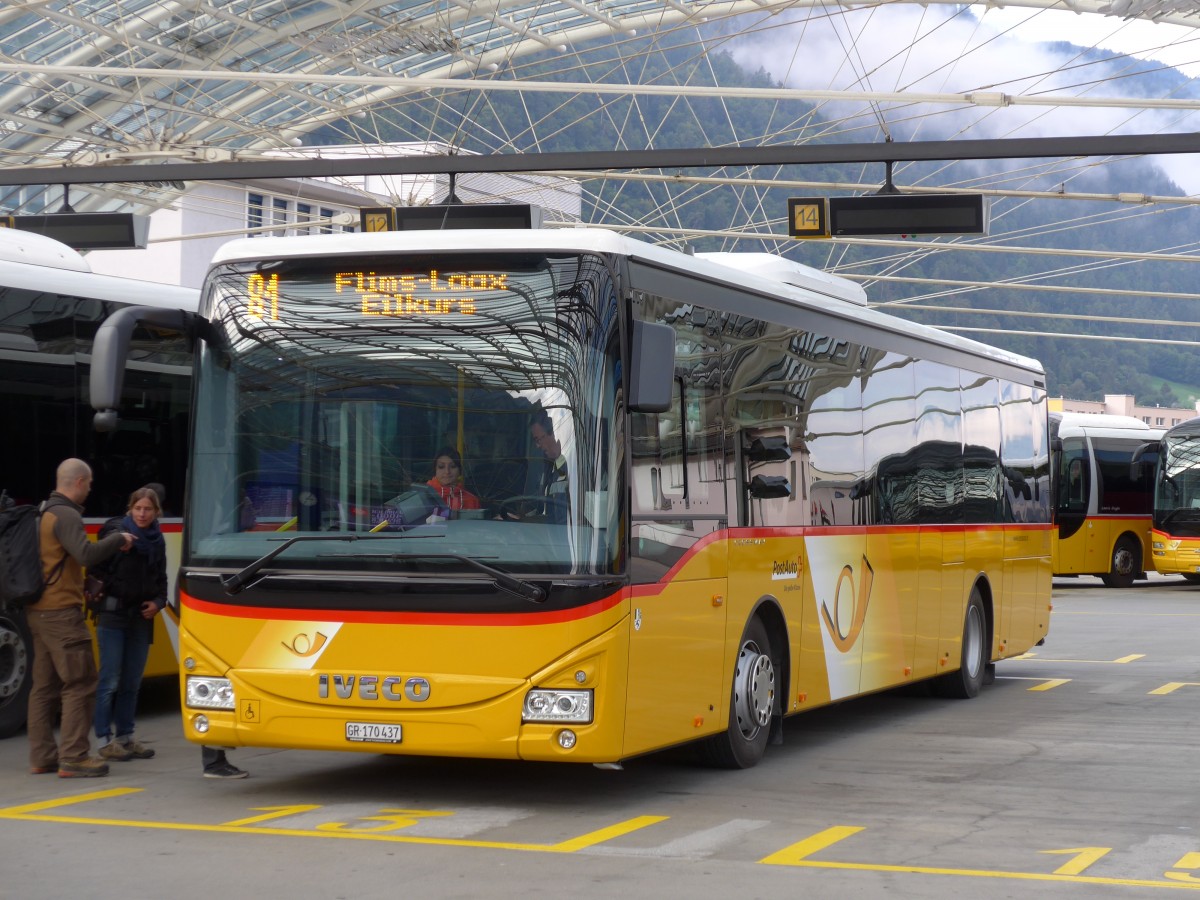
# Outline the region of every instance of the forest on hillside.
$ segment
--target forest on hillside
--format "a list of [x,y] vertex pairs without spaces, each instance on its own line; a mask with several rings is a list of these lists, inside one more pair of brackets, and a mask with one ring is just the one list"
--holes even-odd
[[[1010,246],[1042,250],[1042,255],[964,251],[900,254],[895,249],[806,241],[785,250],[800,263],[848,272],[874,258],[863,270],[911,278],[1030,283],[1041,289],[994,287],[954,291],[900,282],[864,281],[871,303],[886,303],[888,312],[937,326],[966,329],[970,337],[1043,361],[1050,395],[1097,401],[1106,393],[1129,393],[1145,404],[1188,407],[1194,398],[1167,383],[1200,387],[1200,356],[1192,346],[1137,341],[1192,341],[1199,321],[1192,300],[1165,295],[1194,292],[1195,270],[1186,262],[1088,260],[1043,254],[1046,249],[1189,252],[1200,229],[1199,213],[1189,204],[1130,206],[1115,218],[1112,202],[994,198],[990,244],[1002,233]],[[783,140],[797,142],[828,141],[829,125],[811,106],[799,101],[738,100],[735,111],[721,98],[630,97],[468,92],[442,100],[418,99],[374,112],[366,122],[348,119],[326,126],[309,138],[315,144],[397,141],[441,141],[477,153],[612,149],[619,133],[618,149],[756,145]],[[695,202],[695,187],[669,183],[595,179],[584,182],[584,221],[726,230],[753,210],[770,210],[782,222],[792,190],[782,187],[721,186]],[[627,39],[619,45],[601,41],[578,53],[569,72],[553,54],[521,64],[521,79],[581,81],[577,56],[586,55],[589,81],[777,87],[765,73],[742,70],[729,54],[647,43],[639,52]],[[1071,179],[1071,192],[1106,195],[1136,189],[1146,195],[1181,196],[1182,190],[1151,162],[1134,159],[1095,168]],[[755,179],[859,182],[884,176],[855,166],[756,168]],[[696,250],[775,251],[775,244],[713,237],[694,242]],[[918,183],[933,171],[915,164],[897,170],[896,186]],[[1179,92],[1182,76],[1169,69],[1157,74]],[[985,164],[1019,172],[1025,160],[1004,160]],[[909,310],[903,302],[916,296],[921,306],[940,306],[946,310]],[[1041,183],[1027,188],[1052,192],[1057,185]],[[974,313],[973,309],[1003,310],[1008,314]]]

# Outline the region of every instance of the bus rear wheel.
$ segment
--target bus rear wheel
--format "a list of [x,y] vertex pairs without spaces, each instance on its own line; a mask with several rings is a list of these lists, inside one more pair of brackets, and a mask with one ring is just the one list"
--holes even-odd
[[972,589],[965,613],[961,646],[960,665],[958,670],[938,677],[933,683],[934,692],[939,696],[956,699],[970,699],[978,695],[988,674],[990,654],[990,647],[984,603],[978,587]]
[[26,722],[28,699],[32,678],[32,640],[22,613],[0,606],[0,738],[9,737],[19,732]]
[[1121,537],[1116,543],[1112,553],[1110,570],[1108,574],[1101,577],[1105,585],[1111,588],[1125,588],[1130,587],[1141,570],[1141,550],[1139,544],[1129,536]]
[[725,731],[700,743],[700,755],[707,764],[723,768],[737,769],[753,767],[761,760],[765,752],[775,708],[777,669],[774,662],[769,634],[761,619],[755,617],[748,623],[742,638],[734,671],[731,693],[729,721]]

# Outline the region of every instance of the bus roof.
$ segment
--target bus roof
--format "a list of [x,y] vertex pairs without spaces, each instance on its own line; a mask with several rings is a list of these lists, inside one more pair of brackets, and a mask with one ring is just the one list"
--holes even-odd
[[1128,436],[1144,440],[1155,440],[1165,432],[1163,428],[1154,428],[1137,417],[1109,414],[1099,414],[1068,412],[1050,412],[1051,419],[1059,421],[1059,436],[1071,436],[1085,433],[1097,436]]
[[43,292],[51,291],[87,298],[131,304],[194,311],[198,308],[199,291],[190,288],[93,273],[84,256],[66,245],[42,235],[10,229],[0,229],[0,286]]
[[[211,265],[277,259],[402,252],[509,251],[583,253],[622,255],[641,262],[798,305],[820,309],[842,317],[1015,366],[1040,375],[1045,373],[1039,361],[938,329],[895,317],[863,306],[864,292],[852,282],[787,260],[768,268],[760,259],[732,266],[728,260],[737,254],[686,254],[602,229],[588,228],[468,231],[463,229],[246,238],[227,242],[216,251]],[[769,254],[746,254],[754,258]]]
[[1176,424],[1163,433],[1171,436],[1185,436],[1200,435],[1200,417],[1195,417]]
[[9,228],[0,229],[0,261],[19,262],[32,265],[45,266],[83,272],[91,272],[90,268],[83,256],[72,248],[58,241],[40,234]]

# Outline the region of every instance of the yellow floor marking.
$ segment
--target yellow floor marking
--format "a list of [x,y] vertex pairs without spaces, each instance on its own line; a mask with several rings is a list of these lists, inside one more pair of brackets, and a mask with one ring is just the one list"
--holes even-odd
[[1070,679],[1057,678],[1059,679],[1047,679],[1044,683],[1028,688],[1027,691],[1047,691],[1068,683],[1072,680]]
[[1075,857],[1055,870],[1054,874],[1061,875],[1079,875],[1087,868],[1110,852],[1113,848],[1099,847],[1088,847],[1086,848],[1076,848],[1040,851],[1041,853],[1056,855],[1075,854]]
[[1200,878],[1195,885],[1184,883],[1186,878],[1175,878],[1169,881],[1111,878],[1073,874],[1065,870],[1077,867],[1081,870],[1107,852],[1107,848],[1082,848],[1074,850],[1045,852],[1078,853],[1082,855],[1065,864],[1055,873],[1018,872],[880,864],[820,861],[808,859],[811,854],[864,830],[860,827],[838,826],[827,829],[760,860],[764,864],[836,870],[942,875],[1013,880],[1149,887],[1172,889],[1200,890]]
[[107,790],[44,801],[0,810],[0,817],[13,818],[23,817],[30,813],[85,802],[116,797],[141,792],[143,788],[115,788]]
[[[1191,852],[1184,855],[1175,865],[1175,869],[1190,869],[1188,870],[1200,869],[1200,853],[1195,852]],[[1200,884],[1200,878],[1190,872],[1178,871],[1168,871],[1164,873],[1166,878],[1178,881]]]
[[267,815],[251,817],[224,824],[210,824],[132,820],[52,814],[43,811],[79,803],[112,798],[140,792],[142,788],[118,788],[1,809],[0,818],[6,819],[191,832],[228,833],[376,841],[399,843],[467,847],[535,852],[568,853],[599,844],[665,820],[666,816],[642,816],[555,844],[540,844],[407,836],[372,830],[339,829],[333,830],[312,830],[264,827],[257,823],[285,815],[320,808],[303,806],[255,808],[269,811]]
[[1178,881],[1159,881],[1144,879],[1127,879],[1080,875],[964,869],[875,864],[845,863],[802,860],[792,864],[797,867],[842,870],[937,875],[1045,882],[1090,884],[1100,886],[1132,886],[1190,890],[1195,891],[1200,890],[1200,881],[1194,884]]
[[592,832],[588,834],[545,848],[556,852],[574,852],[580,849],[593,846],[651,825],[665,821],[670,817],[664,816],[640,816],[622,823]]
[[316,825],[317,830],[326,831],[384,832],[396,830],[414,825],[424,818],[448,817],[453,815],[452,811],[417,810],[407,809],[380,809],[380,815],[358,817],[360,822],[379,822],[383,824],[368,826],[359,826],[344,822],[329,822]]
[[1145,654],[1132,654],[1117,659],[1109,660],[1069,659],[1056,659],[1040,657],[1031,651],[1020,655],[1008,658],[1010,660],[1034,660],[1042,662],[1061,663],[1113,664],[1127,664],[1134,661],[1145,658]]
[[1173,682],[1164,685],[1148,692],[1151,695],[1164,695],[1169,694],[1180,688],[1187,686],[1200,686],[1200,683],[1186,682]]
[[813,835],[806,839],[785,848],[760,860],[759,863],[774,865],[798,865],[809,856],[861,831],[864,827],[846,826],[835,826]]
[[320,809],[320,805],[299,804],[297,805],[261,807],[253,808],[258,811],[264,811],[263,815],[249,817],[224,823],[227,827],[244,826]]

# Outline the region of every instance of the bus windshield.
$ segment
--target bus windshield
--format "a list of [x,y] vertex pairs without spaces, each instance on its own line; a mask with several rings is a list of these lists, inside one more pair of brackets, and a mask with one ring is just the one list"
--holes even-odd
[[[204,311],[211,325],[198,357],[187,565],[240,568],[298,536],[271,565],[293,572],[477,572],[471,561],[521,575],[590,575],[615,573],[620,559],[621,452],[613,424],[621,372],[614,283],[605,261],[590,255],[516,254],[307,258],[224,265],[209,275]],[[347,542],[348,533],[372,538]]]
[[1184,431],[1178,434],[1168,433],[1164,438],[1160,457],[1154,508],[1155,526],[1169,529],[1173,535],[1191,537],[1200,536],[1200,433]]

